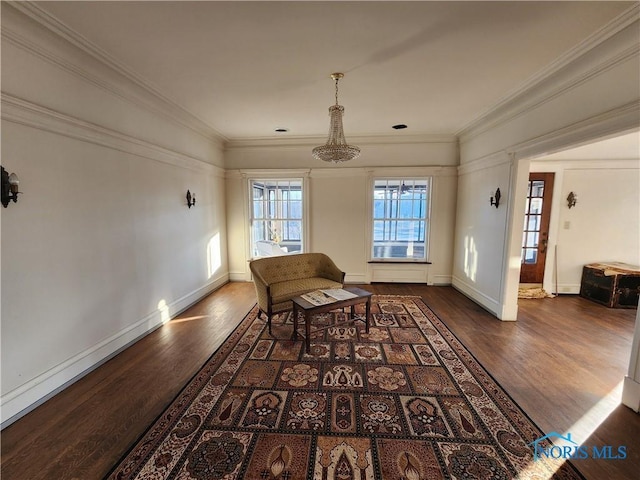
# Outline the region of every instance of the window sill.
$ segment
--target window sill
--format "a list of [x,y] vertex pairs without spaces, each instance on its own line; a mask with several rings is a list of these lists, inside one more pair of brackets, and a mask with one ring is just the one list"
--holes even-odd
[[429,261],[425,261],[401,260],[372,260],[367,262],[370,264],[411,264],[409,265],[418,264],[424,264],[429,265],[433,263]]

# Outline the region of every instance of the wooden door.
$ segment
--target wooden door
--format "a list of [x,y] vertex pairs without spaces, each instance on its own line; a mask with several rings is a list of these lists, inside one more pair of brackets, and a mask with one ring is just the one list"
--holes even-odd
[[539,284],[543,282],[545,263],[548,246],[548,235],[554,177],[554,173],[530,173],[528,187],[523,234],[521,261],[520,283],[535,283]]

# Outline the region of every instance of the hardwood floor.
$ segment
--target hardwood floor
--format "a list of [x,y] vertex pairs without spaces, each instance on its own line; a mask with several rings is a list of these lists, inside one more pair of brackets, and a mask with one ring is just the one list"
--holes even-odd
[[[377,294],[419,295],[449,327],[472,353],[543,431],[571,432],[575,439],[584,436],[586,445],[626,445],[628,456],[625,460],[580,460],[573,463],[589,479],[636,479],[640,466],[640,415],[619,404],[619,385],[627,370],[636,310],[609,309],[576,296],[537,300],[521,300],[518,322],[502,322],[452,288],[396,284],[359,285]],[[230,283],[223,287],[2,431],[1,436],[1,476],[3,480],[71,479],[89,480],[102,478],[131,447],[252,307],[256,301],[252,283]]]

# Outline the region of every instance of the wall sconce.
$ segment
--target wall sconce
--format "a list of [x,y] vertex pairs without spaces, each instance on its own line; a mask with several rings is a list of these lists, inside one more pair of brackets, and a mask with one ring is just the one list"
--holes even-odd
[[577,196],[572,190],[568,195],[566,201],[567,199],[567,204],[569,209],[570,209],[576,205],[577,201]]
[[496,191],[491,197],[490,200],[490,205],[495,207],[498,208],[499,206],[501,195],[500,189],[498,187]]
[[11,200],[13,200],[13,202],[17,202],[19,192],[19,180],[16,174],[14,173],[9,174],[4,168],[0,166],[1,170],[1,201],[2,205],[6,208]]
[[186,194],[187,204],[189,208],[190,208],[195,205],[196,202],[195,193],[193,194],[188,190]]

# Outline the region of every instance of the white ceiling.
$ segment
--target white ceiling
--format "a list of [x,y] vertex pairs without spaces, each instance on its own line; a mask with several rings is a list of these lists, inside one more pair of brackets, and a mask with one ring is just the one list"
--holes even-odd
[[[340,84],[340,104],[345,105],[345,136],[428,134],[455,134],[527,83],[552,63],[631,6],[633,2],[592,1],[582,2],[455,2],[240,2],[203,1],[197,2],[88,2],[38,2],[39,6],[104,51],[166,97],[190,112],[227,140],[235,140],[289,136],[324,136],[328,130],[328,107],[334,103],[334,85],[329,75],[337,70],[346,73]],[[392,124],[405,123],[409,128],[402,131],[391,130]],[[275,134],[275,128],[289,128],[289,133]]]

